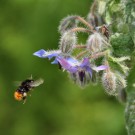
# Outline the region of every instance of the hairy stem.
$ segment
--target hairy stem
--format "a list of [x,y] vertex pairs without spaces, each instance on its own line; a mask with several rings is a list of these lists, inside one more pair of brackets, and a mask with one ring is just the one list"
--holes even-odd
[[105,50],[105,52],[101,52],[94,54],[90,56],[89,55],[89,59],[97,59],[97,58],[105,56],[106,52]]
[[90,30],[94,32],[94,27],[91,25],[81,17],[80,16],[77,16],[76,20],[77,19],[84,24],[89,28],[90,28]]
[[85,45],[75,45],[74,48],[79,48],[79,49],[88,47]]
[[82,52],[76,56],[77,59],[81,57],[89,51],[86,50]]
[[82,32],[91,33],[92,31],[85,28],[79,27],[71,29],[72,32]]

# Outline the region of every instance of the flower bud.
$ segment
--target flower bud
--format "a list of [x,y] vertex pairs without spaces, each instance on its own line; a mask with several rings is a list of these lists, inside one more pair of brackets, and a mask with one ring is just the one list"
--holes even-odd
[[58,31],[62,34],[68,30],[73,28],[76,27],[77,27],[78,20],[77,22],[76,17],[78,16],[68,16],[66,17],[61,21],[59,26]]
[[104,40],[100,33],[96,32],[94,34],[90,35],[87,41],[87,48],[91,53],[95,53],[103,50],[104,48],[103,40]]
[[114,73],[110,71],[106,71],[108,72],[103,73],[102,79],[102,83],[104,87],[107,94],[111,95],[116,96],[117,92],[116,94],[116,77]]
[[73,51],[73,46],[76,44],[77,40],[76,34],[70,31],[68,31],[64,33],[61,38],[59,48],[61,51],[61,52],[66,53],[66,54],[71,53],[72,49]]

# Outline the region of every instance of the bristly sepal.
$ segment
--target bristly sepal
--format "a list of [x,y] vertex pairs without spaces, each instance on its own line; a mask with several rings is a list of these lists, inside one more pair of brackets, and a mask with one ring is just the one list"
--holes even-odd
[[117,86],[116,82],[116,78],[115,73],[114,73],[111,71],[105,71],[102,76],[102,84],[104,88],[106,93],[109,95],[111,95],[116,96],[117,92],[116,91],[116,86]]
[[77,38],[75,33],[69,30],[69,31],[66,32],[61,36],[59,48],[60,49],[62,53],[66,53],[67,54],[71,53],[74,47],[75,44],[76,46],[77,42]]

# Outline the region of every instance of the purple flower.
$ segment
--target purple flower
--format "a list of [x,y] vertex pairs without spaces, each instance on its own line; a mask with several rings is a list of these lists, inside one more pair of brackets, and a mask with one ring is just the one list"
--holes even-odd
[[60,50],[52,51],[46,51],[43,49],[42,49],[38,51],[33,54],[33,55],[37,56],[41,58],[46,58],[50,59],[54,57],[56,57],[62,52]]
[[90,63],[88,58],[84,58],[83,61],[79,62],[79,61],[73,58],[69,58],[65,59],[67,58],[58,57],[56,58],[59,63],[60,63],[63,68],[64,69],[72,73],[74,73],[82,69],[89,72],[92,77],[92,69],[96,71],[104,70],[108,68],[108,66],[103,65],[96,67],[91,67]]
[[84,58],[81,62],[73,58],[69,58],[65,59],[65,58],[58,57],[56,58],[57,60],[60,64],[64,70],[68,71],[71,75],[73,80],[78,83],[79,81],[79,85],[80,83],[82,87],[82,84],[87,84],[85,83],[89,82],[90,79],[92,79],[92,74],[93,70],[98,71],[107,69],[108,67],[104,65],[102,65],[98,67],[94,67],[94,68],[91,66],[88,58]]

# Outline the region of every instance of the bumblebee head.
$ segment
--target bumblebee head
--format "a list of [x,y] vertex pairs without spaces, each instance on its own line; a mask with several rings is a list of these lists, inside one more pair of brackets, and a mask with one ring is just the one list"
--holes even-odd
[[24,97],[23,94],[17,91],[14,93],[14,98],[19,101],[21,101],[23,98]]

